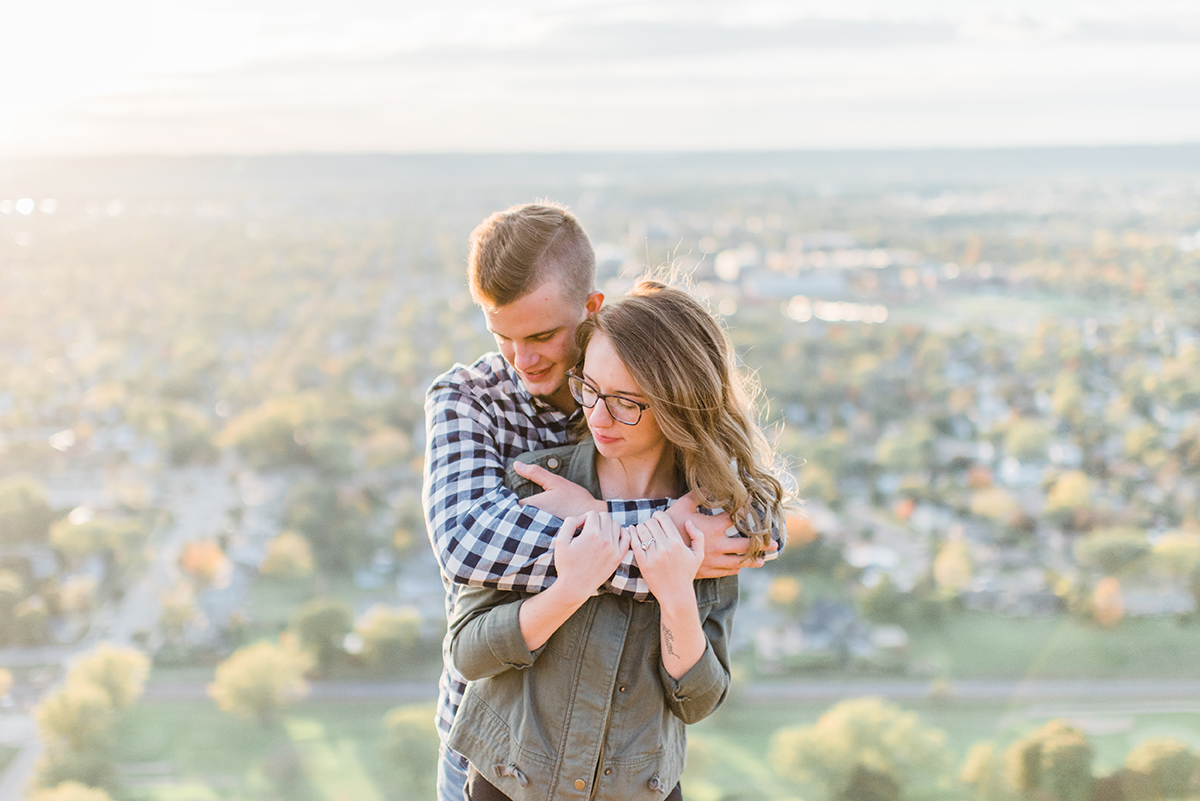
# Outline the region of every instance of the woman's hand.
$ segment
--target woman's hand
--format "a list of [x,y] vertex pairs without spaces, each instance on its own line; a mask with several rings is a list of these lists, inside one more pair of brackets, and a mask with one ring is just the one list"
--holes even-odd
[[665,513],[659,511],[648,521],[635,527],[632,546],[636,561],[650,589],[659,603],[661,659],[664,667],[673,678],[680,680],[702,657],[708,645],[702,629],[694,589],[692,583],[704,558],[704,533],[689,522],[684,524],[691,539],[690,545],[686,544],[675,525]]
[[567,619],[613,574],[629,547],[631,534],[616,524],[607,513],[588,512],[585,516],[565,518],[554,543],[554,563],[558,577],[549,588],[524,600],[518,612],[518,619],[522,635],[528,648],[532,651],[542,646]]
[[670,517],[665,512],[656,512],[649,520],[633,528],[632,544],[635,560],[652,593],[663,603],[683,596],[695,600],[692,585],[705,555],[705,533],[688,522],[684,524],[691,541],[688,545]]
[[559,578],[554,584],[564,584],[574,589],[586,597],[594,593],[616,570],[630,545],[630,533],[615,523],[609,514],[590,511],[581,518],[570,517],[565,520],[555,540],[554,551],[554,564]]

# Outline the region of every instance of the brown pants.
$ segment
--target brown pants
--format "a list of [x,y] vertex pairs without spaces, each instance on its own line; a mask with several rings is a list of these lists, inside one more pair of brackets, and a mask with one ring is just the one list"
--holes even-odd
[[[466,801],[511,801],[511,799],[486,780],[483,776],[472,764],[468,770],[466,785]],[[664,801],[682,801],[681,785],[677,784],[673,790],[665,797]]]

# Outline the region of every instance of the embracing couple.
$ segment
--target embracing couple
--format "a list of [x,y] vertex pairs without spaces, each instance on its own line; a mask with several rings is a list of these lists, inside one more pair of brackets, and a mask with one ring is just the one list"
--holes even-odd
[[432,383],[426,398],[427,447],[423,502],[430,540],[447,584],[448,630],[437,714],[441,745],[438,800],[679,799],[686,744],[685,725],[710,715],[726,696],[730,680],[729,645],[739,569],[758,566],[782,544],[784,491],[771,470],[773,458],[757,425],[727,335],[706,309],[682,289],[643,279],[627,297],[608,303],[596,288],[594,250],[574,215],[553,204],[529,204],[491,215],[470,235],[469,286],[500,349],[467,366],[458,365]]

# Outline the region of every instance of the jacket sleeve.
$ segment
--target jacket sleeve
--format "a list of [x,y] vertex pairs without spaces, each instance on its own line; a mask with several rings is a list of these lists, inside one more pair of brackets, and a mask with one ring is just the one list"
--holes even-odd
[[705,718],[719,707],[727,695],[731,677],[729,654],[729,643],[739,594],[737,575],[718,579],[706,579],[696,583],[711,582],[716,592],[711,602],[698,596],[701,625],[707,641],[705,651],[698,661],[684,676],[677,680],[668,673],[660,657],[658,668],[668,706],[674,714],[686,724],[692,724]]
[[520,630],[519,609],[528,594],[483,588],[467,587],[460,591],[450,625],[450,656],[453,667],[468,680],[477,680],[496,675],[506,670],[527,668],[533,664],[544,647],[530,651]]

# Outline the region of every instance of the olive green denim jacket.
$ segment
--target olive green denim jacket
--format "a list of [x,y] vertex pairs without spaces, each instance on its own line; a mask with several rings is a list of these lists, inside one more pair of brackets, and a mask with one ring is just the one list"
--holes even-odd
[[[677,785],[685,765],[686,725],[710,715],[725,698],[730,680],[728,645],[738,594],[737,577],[697,580],[694,585],[707,646],[702,658],[678,681],[667,673],[661,661],[659,608],[656,601],[638,602],[611,594],[596,594],[574,613],[542,647],[530,652],[520,631],[518,612],[528,594],[464,586],[451,627],[451,658],[456,668],[470,680],[447,745],[466,756],[486,779],[515,801],[661,799]],[[599,497],[594,445],[589,438],[580,444],[526,454],[519,458],[541,465],[580,484]],[[510,469],[506,482],[523,497],[541,490]]]

